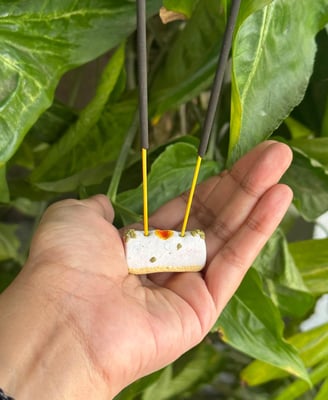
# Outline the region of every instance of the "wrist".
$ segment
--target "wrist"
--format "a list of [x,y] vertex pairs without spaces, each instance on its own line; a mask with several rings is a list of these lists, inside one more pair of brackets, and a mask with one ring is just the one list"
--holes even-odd
[[30,400],[31,398],[64,399],[94,398],[107,400],[115,394],[110,392],[108,386],[89,361],[82,343],[74,334],[70,321],[65,320],[58,312],[58,304],[35,290],[36,285],[28,285],[29,280],[25,275],[24,279],[18,278],[0,297],[0,329],[1,333],[0,342],[0,385],[6,394],[20,400]]

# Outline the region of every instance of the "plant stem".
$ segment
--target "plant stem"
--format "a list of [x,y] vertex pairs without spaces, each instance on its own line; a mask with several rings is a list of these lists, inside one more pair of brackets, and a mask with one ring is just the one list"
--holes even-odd
[[112,202],[115,202],[117,194],[118,188],[121,178],[123,172],[125,167],[127,158],[136,134],[138,127],[138,112],[136,112],[134,116],[133,121],[128,131],[116,163],[111,181],[107,192],[107,196],[111,199]]
[[186,109],[186,105],[184,102],[179,108],[180,127],[181,133],[183,136],[187,135],[187,126]]

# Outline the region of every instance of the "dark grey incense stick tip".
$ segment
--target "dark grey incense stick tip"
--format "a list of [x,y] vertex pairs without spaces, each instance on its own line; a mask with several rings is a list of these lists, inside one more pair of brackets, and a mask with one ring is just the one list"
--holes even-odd
[[146,0],[137,0],[137,49],[138,71],[139,100],[139,119],[140,129],[141,147],[147,149],[148,149],[149,145],[148,122],[148,98],[147,65],[147,58],[146,35]]
[[240,6],[241,0],[232,0],[232,4],[223,39],[216,72],[205,119],[202,134],[201,140],[198,151],[199,156],[203,157],[207,150],[209,139],[213,125],[214,120],[219,99],[226,66],[228,59],[232,43],[233,33],[235,26]]

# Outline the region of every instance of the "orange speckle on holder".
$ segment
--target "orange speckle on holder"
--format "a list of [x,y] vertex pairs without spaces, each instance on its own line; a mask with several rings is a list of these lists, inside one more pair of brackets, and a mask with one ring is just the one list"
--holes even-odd
[[174,232],[171,230],[155,230],[155,235],[161,239],[164,240],[166,240],[173,236]]

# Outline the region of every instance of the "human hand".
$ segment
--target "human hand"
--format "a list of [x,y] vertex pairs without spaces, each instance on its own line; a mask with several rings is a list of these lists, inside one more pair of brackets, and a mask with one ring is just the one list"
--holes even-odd
[[[0,329],[2,333],[0,340],[0,382],[7,391],[21,400],[30,398],[65,399],[77,399],[84,398],[107,399],[114,396],[131,382],[168,364],[201,341],[215,322],[224,307],[237,288],[254,259],[281,220],[291,202],[292,194],[288,187],[277,183],[291,162],[291,152],[286,145],[273,142],[264,142],[238,161],[232,169],[212,178],[198,186],[189,222],[189,228],[201,228],[206,232],[207,262],[205,270],[199,273],[192,272],[138,276],[128,274],[123,245],[119,233],[112,224],[114,213],[109,201],[103,196],[97,196],[83,201],[67,200],[52,205],[46,212],[34,237],[28,262],[16,280],[0,297]],[[185,208],[186,196],[182,195],[162,207],[149,219],[152,226],[164,229],[180,229]]]

